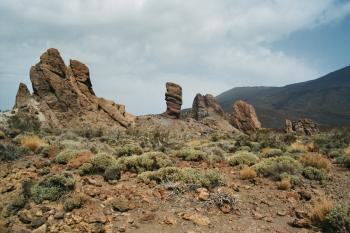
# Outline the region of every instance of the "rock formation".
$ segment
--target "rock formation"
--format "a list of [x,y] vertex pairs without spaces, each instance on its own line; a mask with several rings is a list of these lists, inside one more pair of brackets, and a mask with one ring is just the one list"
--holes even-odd
[[34,92],[31,96],[24,84],[20,85],[19,90],[17,94],[15,108],[17,109],[24,105],[28,105],[28,99],[32,99],[30,107],[35,108],[43,115],[44,126],[61,128],[66,127],[76,127],[84,123],[92,124],[95,123],[111,126],[119,125],[125,127],[129,126],[133,121],[134,117],[125,112],[125,107],[123,106],[96,96],[92,88],[88,67],[79,61],[71,60],[69,66],[66,66],[57,49],[51,48],[41,55],[40,62],[31,68],[30,73],[30,78]]
[[193,102],[192,109],[192,113],[193,117],[197,120],[201,120],[209,116],[214,116],[225,117],[225,115],[224,111],[212,95],[208,94],[204,96],[200,94],[197,94]]
[[27,106],[29,101],[30,101],[31,97],[31,96],[30,92],[25,84],[21,83],[20,83],[16,96],[16,100],[14,108],[21,108]]
[[305,118],[297,121],[292,121],[287,119],[285,122],[285,132],[288,133],[295,133],[301,135],[311,135],[319,133],[319,129],[317,124],[310,119]]
[[182,87],[177,84],[169,82],[167,82],[166,85],[166,91],[165,98],[167,106],[166,113],[165,111],[162,115],[169,118],[174,119],[180,119],[182,100]]
[[244,132],[249,134],[254,133],[259,129],[261,128],[261,124],[257,117],[255,110],[253,106],[241,100],[235,102],[232,107],[233,109],[232,115],[230,121],[233,126],[238,129]]

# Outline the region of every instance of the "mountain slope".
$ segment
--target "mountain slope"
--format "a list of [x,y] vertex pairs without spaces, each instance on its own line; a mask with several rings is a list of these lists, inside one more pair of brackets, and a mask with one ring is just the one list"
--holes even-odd
[[350,65],[344,68],[336,71],[314,80],[289,85],[282,87],[240,87],[229,90],[217,96],[216,98],[226,112],[231,112],[232,103],[240,99],[244,100],[254,105],[256,109],[259,118],[262,122],[264,127],[282,127],[286,118],[293,119],[304,117],[310,118],[322,125],[335,126],[350,126]]

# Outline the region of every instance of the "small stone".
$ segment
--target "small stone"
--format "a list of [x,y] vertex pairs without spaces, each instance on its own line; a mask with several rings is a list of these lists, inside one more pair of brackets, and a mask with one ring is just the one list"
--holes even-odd
[[200,214],[196,213],[186,212],[188,213],[181,213],[180,215],[184,220],[188,220],[193,222],[194,223],[198,225],[209,225],[210,223],[210,222],[209,218]]
[[156,216],[154,213],[147,211],[146,211],[140,219],[141,221],[146,222],[154,220]]
[[45,224],[36,229],[31,232],[33,233],[46,233],[47,231],[47,225]]
[[287,214],[287,212],[285,211],[278,211],[277,214],[279,216],[286,216]]
[[129,202],[126,198],[118,197],[119,198],[114,198],[110,203],[113,209],[113,210],[121,212],[126,212],[126,211],[130,210]]
[[33,228],[37,228],[41,226],[46,223],[46,219],[42,217],[38,217],[38,218],[33,219],[31,223],[31,225]]
[[311,226],[310,222],[306,219],[300,219],[296,218],[296,220],[295,218],[291,224],[291,226],[301,228],[309,228]]
[[204,201],[208,200],[210,195],[207,189],[205,188],[198,188],[199,189],[196,189],[197,194],[198,192],[198,200],[203,201]]
[[230,205],[229,204],[225,204],[219,207],[219,208],[222,212],[226,214],[231,212],[232,209]]
[[30,217],[30,212],[26,210],[22,211],[18,214],[19,221],[20,220],[22,223],[26,224],[30,224],[32,220],[31,215]]
[[58,212],[54,215],[55,220],[56,219],[63,219],[65,214],[66,213],[62,211],[60,211]]
[[255,219],[260,220],[265,216],[257,212],[253,212],[253,215]]
[[164,219],[164,223],[169,225],[173,225],[177,223],[175,222],[177,222],[175,217],[171,216],[166,216]]

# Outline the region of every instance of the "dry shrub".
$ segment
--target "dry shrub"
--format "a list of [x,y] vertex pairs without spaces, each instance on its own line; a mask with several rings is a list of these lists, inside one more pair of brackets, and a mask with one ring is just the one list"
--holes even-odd
[[277,185],[278,189],[283,190],[287,190],[291,189],[292,185],[289,178],[285,178],[283,179],[279,182],[277,182]]
[[319,154],[316,154],[310,153],[304,155],[300,158],[300,162],[305,166],[309,166],[314,167],[320,169],[324,169],[328,171],[329,171],[331,164],[329,160],[323,156]]
[[240,170],[240,175],[241,179],[245,180],[246,179],[252,179],[256,177],[257,175],[256,171],[252,168],[248,167],[244,167],[244,168]]
[[330,212],[333,207],[333,201],[325,197],[322,197],[319,202],[316,203],[313,208],[311,212],[311,219],[314,224],[318,225],[322,223]]
[[308,146],[304,145],[302,142],[298,141],[297,141],[293,143],[292,143],[289,148],[289,149],[293,151],[304,152],[308,151]]
[[44,141],[37,136],[35,135],[31,135],[29,136],[25,136],[21,139],[21,143],[20,141],[22,147],[27,148],[33,151],[34,153],[40,146],[44,145]]

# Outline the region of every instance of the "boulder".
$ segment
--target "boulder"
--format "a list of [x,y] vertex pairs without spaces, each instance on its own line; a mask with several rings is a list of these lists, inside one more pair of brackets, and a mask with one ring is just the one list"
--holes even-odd
[[201,120],[207,117],[211,116],[216,117],[216,116],[225,118],[225,114],[222,108],[213,96],[209,94],[207,94],[204,96],[200,94],[197,94],[193,102],[192,109],[192,113],[193,117],[197,120]]
[[319,129],[317,124],[310,119],[309,119],[306,118],[295,121],[293,121],[286,119],[285,123],[285,127],[284,129],[286,133],[294,133],[300,135],[313,135],[319,133]]
[[256,131],[261,128],[261,124],[257,117],[256,112],[253,106],[241,100],[239,100],[234,103],[232,107],[233,109],[232,115],[230,121],[233,126],[238,129],[244,132],[249,134],[258,132]]
[[167,82],[166,85],[166,91],[165,98],[167,106],[166,113],[165,111],[162,115],[169,118],[174,119],[179,119],[181,114],[182,96],[182,87],[177,84],[169,82]]
[[117,126],[128,127],[134,120],[133,116],[125,112],[125,107],[108,100],[103,99],[96,96],[93,90],[88,67],[84,64],[76,60],[70,60],[69,66],[66,66],[58,50],[50,47],[45,53],[41,55],[39,63],[32,67],[30,71],[30,78],[33,88],[33,96],[28,91],[22,84],[17,95],[15,108],[17,109],[25,103],[28,103],[27,98],[32,99],[32,104],[41,115],[42,120],[45,126],[50,127],[64,128],[69,127],[80,127],[83,123],[90,124],[97,126],[106,126],[110,127]]

